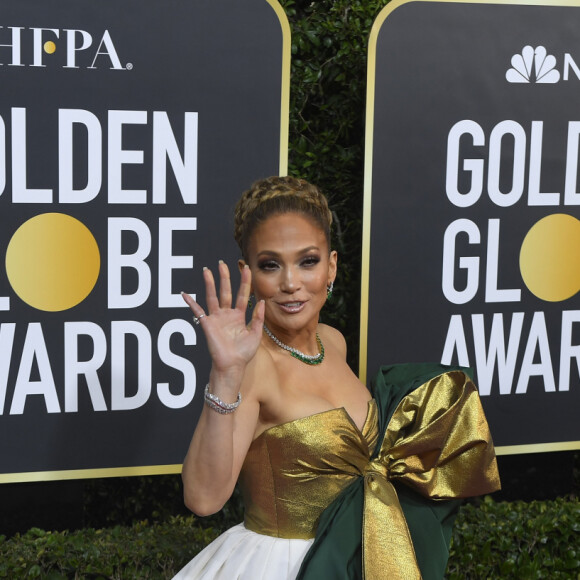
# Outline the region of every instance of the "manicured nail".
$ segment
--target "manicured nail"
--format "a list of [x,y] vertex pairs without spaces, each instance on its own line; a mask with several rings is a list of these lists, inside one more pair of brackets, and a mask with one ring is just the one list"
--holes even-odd
[[208,268],[204,266],[202,269],[204,271],[206,271]]
[[219,264],[223,264],[224,262],[224,261],[220,259],[218,262]]

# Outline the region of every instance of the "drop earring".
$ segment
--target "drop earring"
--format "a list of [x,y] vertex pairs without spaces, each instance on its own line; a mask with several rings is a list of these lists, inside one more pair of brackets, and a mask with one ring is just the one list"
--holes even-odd
[[333,292],[334,285],[334,283],[332,280],[327,288],[327,299],[328,301],[331,297]]
[[255,300],[255,296],[252,292],[252,294],[250,294],[248,302],[248,309],[252,309],[254,305]]

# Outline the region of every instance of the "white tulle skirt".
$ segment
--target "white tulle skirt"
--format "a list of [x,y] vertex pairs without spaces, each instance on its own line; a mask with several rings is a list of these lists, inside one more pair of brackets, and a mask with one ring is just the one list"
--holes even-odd
[[303,559],[314,540],[276,538],[256,533],[246,529],[243,523],[229,529],[206,547],[175,576],[173,580],[295,580]]

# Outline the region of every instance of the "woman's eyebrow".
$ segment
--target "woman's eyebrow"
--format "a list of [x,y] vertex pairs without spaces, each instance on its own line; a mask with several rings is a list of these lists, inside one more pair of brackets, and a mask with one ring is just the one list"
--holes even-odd
[[[263,256],[273,256],[275,257],[280,256],[280,253],[273,250],[266,250],[259,251],[257,255],[258,257]],[[320,247],[313,245],[302,249],[297,252],[299,254],[303,254],[307,253],[311,251],[319,251]]]

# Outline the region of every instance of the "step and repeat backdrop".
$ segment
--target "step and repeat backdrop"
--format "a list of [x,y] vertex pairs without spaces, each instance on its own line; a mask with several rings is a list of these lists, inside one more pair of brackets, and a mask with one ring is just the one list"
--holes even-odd
[[361,347],[361,371],[371,377],[383,363],[430,360],[472,366],[496,445],[502,454],[580,448],[580,294],[580,185],[579,181],[580,97],[580,8],[577,2],[459,2],[413,1],[389,3],[374,24],[369,49]]
[[[179,295],[181,290],[203,297],[202,267],[239,256],[232,235],[233,208],[241,192],[259,177],[287,172],[290,36],[287,18],[276,0],[157,0],[21,2],[0,0],[0,439],[0,482],[178,472],[200,410],[209,364],[204,343]],[[499,453],[580,449],[580,186],[579,182],[580,8],[576,3],[443,2],[427,1],[391,2],[376,18],[369,44],[361,334],[361,379],[373,376],[381,364],[430,360],[472,366]]]
[[276,0],[166,0],[80,1],[0,0],[0,482],[178,471],[199,414],[209,363],[202,334],[195,329],[179,291],[203,295],[202,266],[216,266],[220,258],[238,259],[233,236],[233,205],[254,179],[287,171],[290,36],[287,18]]

